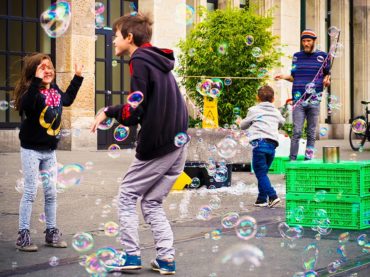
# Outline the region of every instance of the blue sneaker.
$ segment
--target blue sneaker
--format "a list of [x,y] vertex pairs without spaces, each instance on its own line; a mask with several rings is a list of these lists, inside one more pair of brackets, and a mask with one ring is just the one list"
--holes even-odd
[[109,272],[114,272],[128,270],[138,270],[142,268],[141,260],[140,256],[133,255],[129,255],[124,252],[116,258],[105,263],[106,270]]
[[162,275],[174,275],[176,271],[176,265],[175,261],[169,261],[165,260],[155,259],[156,260],[152,260],[151,265],[152,266],[152,270],[157,271]]

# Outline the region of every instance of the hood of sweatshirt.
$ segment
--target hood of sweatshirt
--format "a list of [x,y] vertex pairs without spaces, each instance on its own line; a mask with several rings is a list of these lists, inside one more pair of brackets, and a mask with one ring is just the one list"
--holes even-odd
[[146,47],[141,47],[136,50],[131,57],[131,61],[135,59],[140,59],[144,60],[160,70],[165,73],[169,72],[174,68],[175,60],[173,51],[169,49],[161,49],[156,47],[150,46],[144,46]]

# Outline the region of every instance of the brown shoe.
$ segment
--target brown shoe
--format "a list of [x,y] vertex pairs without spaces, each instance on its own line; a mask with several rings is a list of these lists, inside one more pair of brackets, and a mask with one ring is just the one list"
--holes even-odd
[[28,252],[34,252],[38,251],[38,249],[37,245],[33,244],[31,240],[30,233],[31,232],[27,229],[23,229],[18,232],[18,237],[16,243],[16,248],[21,251]]
[[67,247],[67,243],[63,240],[61,238],[62,234],[60,232],[59,234],[59,229],[55,228],[50,228],[52,229],[46,229],[45,234],[45,245],[48,246],[56,248],[65,248]]

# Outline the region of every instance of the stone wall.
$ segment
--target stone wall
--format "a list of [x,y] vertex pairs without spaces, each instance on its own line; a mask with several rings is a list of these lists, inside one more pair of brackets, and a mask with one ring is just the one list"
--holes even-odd
[[73,150],[85,149],[96,150],[97,146],[97,135],[90,134],[89,128],[94,120],[95,112],[95,18],[93,13],[91,13],[91,7],[95,1],[91,0],[70,0],[72,11],[72,19],[68,31],[56,40],[56,60],[57,82],[60,88],[64,91],[68,86],[70,81],[74,75],[74,63],[83,64],[85,68],[83,74],[84,80],[75,101],[71,107],[64,108],[62,123],[62,128],[72,131],[62,137],[58,149]]

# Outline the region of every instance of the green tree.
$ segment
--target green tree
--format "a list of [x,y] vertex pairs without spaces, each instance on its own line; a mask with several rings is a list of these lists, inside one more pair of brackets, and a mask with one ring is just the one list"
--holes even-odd
[[[255,8],[246,9],[234,9],[218,10],[210,12],[204,9],[198,10],[205,19],[193,28],[185,40],[180,41],[178,45],[180,49],[178,74],[184,77],[181,82],[190,97],[196,104],[201,112],[203,108],[203,96],[196,91],[197,84],[209,76],[221,76],[223,81],[227,77],[247,77],[251,79],[232,78],[232,84],[224,87],[223,91],[218,100],[219,125],[231,124],[233,120],[233,109],[236,107],[240,108],[240,116],[244,117],[249,107],[255,104],[257,89],[268,79],[266,72],[278,64],[279,57],[283,54],[276,49],[277,43],[277,37],[272,35],[269,29],[272,25],[273,19],[270,12],[267,16],[258,15]],[[187,77],[185,76],[204,76],[204,78]],[[258,57],[258,47],[262,54]]]

